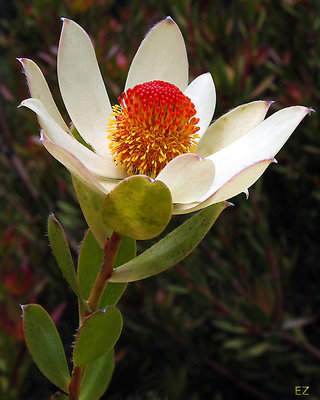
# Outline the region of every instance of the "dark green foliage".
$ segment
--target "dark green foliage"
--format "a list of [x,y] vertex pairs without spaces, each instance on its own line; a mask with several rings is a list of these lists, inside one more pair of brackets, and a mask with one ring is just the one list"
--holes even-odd
[[[317,0],[280,0],[198,1],[184,0],[106,1],[76,0],[24,1],[14,0],[0,3],[0,198],[1,204],[0,227],[0,398],[6,400],[48,399],[56,390],[39,373],[26,352],[22,334],[19,305],[37,301],[50,313],[59,330],[70,359],[72,335],[76,326],[75,303],[71,290],[67,288],[50,250],[45,232],[48,214],[53,211],[65,228],[75,256],[86,228],[73,191],[69,174],[37,142],[39,128],[33,112],[15,107],[29,94],[16,57],[30,57],[39,64],[67,121],[67,116],[59,96],[55,68],[61,16],[74,19],[86,29],[93,39],[108,92],[113,101],[121,92],[131,60],[146,31],[165,16],[171,15],[179,25],[186,41],[192,78],[209,70],[214,77],[218,97],[215,118],[239,104],[256,99],[276,100],[272,110],[299,103],[317,109],[319,104],[320,4]],[[271,167],[251,190],[248,202],[241,195],[234,200],[236,207],[227,209],[202,243],[185,261],[161,275],[130,285],[119,305],[124,317],[124,330],[116,349],[116,367],[107,398],[111,400],[174,400],[293,399],[295,385],[310,386],[309,392],[313,399],[319,398],[320,351],[318,313],[320,305],[319,286],[319,248],[320,155],[319,112],[304,121],[277,157],[279,164]],[[185,217],[176,217],[170,225],[178,225]]]

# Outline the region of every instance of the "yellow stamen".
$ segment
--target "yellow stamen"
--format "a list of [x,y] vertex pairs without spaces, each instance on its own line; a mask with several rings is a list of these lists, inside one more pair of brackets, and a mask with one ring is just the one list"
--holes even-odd
[[164,167],[174,158],[181,154],[194,151],[197,144],[196,140],[199,136],[195,133],[200,129],[197,125],[199,119],[195,118],[196,112],[194,105],[175,85],[161,81],[151,81],[136,86],[132,89],[129,89],[118,98],[119,104],[113,106],[113,114],[110,114],[116,118],[108,120],[108,138],[110,142],[109,147],[114,160],[121,169],[125,169],[128,175],[143,174],[155,178]]

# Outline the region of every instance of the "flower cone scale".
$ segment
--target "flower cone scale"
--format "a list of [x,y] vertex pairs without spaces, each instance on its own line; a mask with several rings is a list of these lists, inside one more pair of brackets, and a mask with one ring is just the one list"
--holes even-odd
[[[168,104],[162,103],[167,107],[165,117],[159,100],[157,107],[151,102],[151,112],[157,113],[146,128],[145,120],[141,117],[141,129],[137,128],[139,143],[129,137],[130,148],[135,150],[144,140],[144,127],[146,136],[151,132],[161,142],[158,152],[151,152],[153,160],[148,160],[150,164],[161,164],[161,168],[136,168],[124,163],[113,142],[112,131],[117,132],[120,116],[123,109],[121,105],[113,110],[98,65],[93,46],[89,37],[81,27],[69,19],[64,19],[58,52],[58,79],[62,98],[74,126],[90,148],[77,141],[58,111],[42,72],[34,62],[28,59],[20,59],[26,75],[31,97],[20,103],[37,113],[41,129],[41,141],[45,148],[79,180],[92,190],[105,196],[123,180],[134,174],[148,175],[149,179],[163,182],[169,188],[172,198],[173,214],[189,213],[233,197],[249,188],[262,174],[301,121],[312,110],[302,106],[287,107],[264,119],[271,103],[266,101],[255,101],[239,106],[218,119],[209,127],[215,109],[216,95],[213,80],[209,73],[202,74],[188,84],[188,63],[185,45],[180,30],[171,18],[167,18],[152,28],[142,42],[130,66],[124,90],[124,96],[138,85],[144,86],[147,82],[159,81],[174,86],[194,108],[195,112],[187,118],[185,134],[191,145],[176,151],[176,155],[166,159],[167,137],[171,126],[178,126],[182,114],[176,113],[173,108],[168,111]],[[160,133],[156,129],[157,114],[167,118],[170,111],[173,117]],[[130,163],[144,156],[146,150],[144,146],[144,153],[126,156]],[[191,123],[194,128],[189,133],[187,126]],[[129,136],[131,131],[125,127]]]

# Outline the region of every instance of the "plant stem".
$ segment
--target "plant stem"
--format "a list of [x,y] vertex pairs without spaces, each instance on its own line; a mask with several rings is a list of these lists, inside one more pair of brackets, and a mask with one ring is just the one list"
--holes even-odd
[[[114,264],[122,237],[115,232],[113,232],[111,238],[107,240],[104,250],[104,258],[92,290],[88,300],[88,304],[92,312],[84,311],[80,301],[79,304],[80,327],[85,317],[86,317],[93,313],[97,310],[107,282],[112,273]],[[71,380],[69,386],[69,400],[78,400],[79,398],[80,389],[83,373],[85,366],[73,368]]]
[[72,400],[78,400],[79,398],[80,384],[81,384],[83,369],[85,368],[82,366],[80,367],[74,367],[73,370],[71,380],[69,386],[69,399]]
[[98,307],[106,285],[108,280],[112,274],[114,263],[118,250],[122,237],[122,236],[113,231],[111,238],[107,242],[105,246],[104,253],[104,257],[102,265],[98,274],[92,290],[88,300],[88,304],[92,311],[92,312],[96,311]]

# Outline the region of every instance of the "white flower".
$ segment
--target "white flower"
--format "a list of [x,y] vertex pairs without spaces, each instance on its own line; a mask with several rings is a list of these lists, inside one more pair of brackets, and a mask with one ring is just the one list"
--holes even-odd
[[[188,63],[185,45],[180,30],[171,18],[167,18],[151,29],[141,44],[131,64],[120,105],[112,110],[90,38],[82,28],[71,20],[64,19],[58,51],[58,78],[61,95],[72,122],[82,137],[91,148],[87,148],[74,138],[58,110],[42,73],[37,65],[29,59],[20,59],[25,71],[32,98],[24,100],[21,104],[37,113],[42,130],[41,140],[46,149],[74,175],[94,191],[106,194],[130,174],[146,174],[165,183],[171,191],[174,214],[187,213],[230,198],[248,189],[261,175],[271,162],[275,161],[274,157],[310,109],[300,106],[289,107],[281,110],[264,120],[270,102],[256,101],[237,107],[217,120],[209,127],[214,111],[216,99],[214,83],[209,72],[201,75],[188,84]],[[136,86],[141,85],[142,91],[138,98]],[[179,108],[176,95],[183,100]],[[161,81],[158,86],[156,82],[148,86],[146,82]],[[136,109],[130,112],[130,104]],[[155,90],[150,98],[150,89]]]

